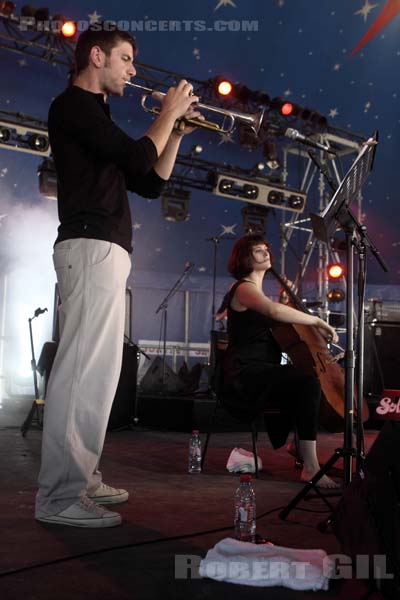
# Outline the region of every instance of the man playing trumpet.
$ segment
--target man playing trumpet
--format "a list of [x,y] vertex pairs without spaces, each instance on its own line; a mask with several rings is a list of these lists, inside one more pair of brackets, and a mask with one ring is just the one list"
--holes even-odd
[[101,508],[101,504],[114,504],[128,500],[128,491],[113,488],[103,483],[98,467],[110,411],[121,369],[125,312],[125,288],[131,265],[131,220],[127,190],[152,198],[158,197],[171,174],[183,135],[191,132],[195,128],[174,129],[175,122],[182,118],[202,118],[195,108],[198,97],[192,94],[192,85],[183,80],[164,95],[153,93],[162,102],[160,113],[141,139],[134,140],[117,127],[111,118],[107,100],[110,95],[122,96],[127,81],[135,75],[134,59],[137,53],[136,43],[129,33],[97,26],[80,34],[75,52],[76,76],[71,86],[53,101],[49,114],[49,135],[57,173],[59,226],[53,257],[62,304],[60,310],[61,338],[48,384],[42,446],[42,458],[36,506],[36,519],[50,523],[84,527],[109,527],[121,523],[120,514]]

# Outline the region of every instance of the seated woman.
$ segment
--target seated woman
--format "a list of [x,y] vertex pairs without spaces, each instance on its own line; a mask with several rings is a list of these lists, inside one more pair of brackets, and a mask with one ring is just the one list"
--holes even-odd
[[[226,295],[224,303],[227,309],[229,342],[224,361],[224,406],[236,417],[250,419],[269,406],[278,404],[283,414],[278,431],[270,431],[267,427],[274,449],[284,444],[292,425],[296,424],[299,440],[299,449],[304,462],[301,478],[305,481],[310,480],[320,469],[316,451],[316,438],[319,418],[320,384],[316,377],[303,374],[290,365],[281,365],[281,350],[274,338],[271,329],[276,322],[314,326],[318,328],[327,341],[337,342],[338,337],[334,329],[320,318],[271,300],[263,292],[263,281],[265,273],[271,268],[271,256],[268,244],[260,235],[248,235],[235,242],[228,264],[228,270],[237,281]],[[321,487],[336,487],[335,483],[324,475],[317,484]]]

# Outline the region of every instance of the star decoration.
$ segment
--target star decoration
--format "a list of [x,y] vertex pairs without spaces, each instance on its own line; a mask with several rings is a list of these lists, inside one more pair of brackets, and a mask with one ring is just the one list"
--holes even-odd
[[142,224],[137,222],[136,222],[134,223],[133,224],[133,230],[140,230],[142,228]]
[[[6,167],[2,169],[1,169],[0,173],[0,177],[4,178],[3,177],[8,173],[8,168]],[[2,218],[0,215],[0,219]]]
[[365,0],[365,2],[362,8],[354,13],[356,15],[362,15],[364,18],[364,22],[366,22],[369,14],[373,9],[379,6],[378,4],[371,4],[370,5],[369,0]]
[[214,9],[214,11],[215,11],[221,7],[224,6],[229,6],[236,7],[235,2],[234,4],[233,0],[220,0]]
[[198,271],[201,272],[205,272],[207,270],[205,266],[202,266],[198,268]]
[[235,143],[235,142],[232,136],[232,133],[223,133],[219,134],[221,139],[220,140],[218,143],[218,147],[219,146],[225,143]]
[[25,58],[23,58],[19,60],[18,61],[20,67],[25,67],[27,64],[27,62]]
[[361,40],[356,46],[351,53],[352,57],[355,54],[367,43],[396,16],[397,16],[400,11],[400,0],[387,0],[387,1],[382,10],[375,20],[372,24],[367,32]]
[[236,235],[236,233],[234,230],[237,225],[238,224],[234,224],[230,226],[226,226],[221,224],[221,226],[223,229],[221,236],[227,234]]
[[88,16],[90,20],[90,25],[93,25],[100,21],[100,20],[102,16],[101,14],[97,14],[97,13],[96,9],[93,13],[89,14],[88,15]]
[[163,248],[157,247],[159,248],[155,248],[155,252],[160,253],[161,253],[162,249]]
[[196,48],[193,49],[193,54],[197,60],[200,60],[200,49]]
[[287,97],[291,95],[292,95],[292,91],[290,89],[286,89],[284,92],[284,96]]
[[338,63],[337,63],[333,66],[333,70],[335,71],[339,71],[341,67],[342,66]]
[[328,117],[329,116],[330,118],[334,118],[338,115],[338,111],[337,108],[332,108],[334,109],[330,109]]
[[279,8],[283,7],[285,3],[285,0],[277,0],[277,4]]
[[365,103],[364,109],[364,113],[367,113],[371,106],[371,102],[369,101]]

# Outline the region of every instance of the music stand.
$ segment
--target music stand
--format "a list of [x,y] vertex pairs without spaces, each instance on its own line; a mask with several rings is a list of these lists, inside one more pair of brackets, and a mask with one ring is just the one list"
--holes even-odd
[[[343,483],[345,487],[351,482],[354,458],[360,459],[360,452],[359,443],[355,449],[353,444],[355,373],[354,331],[354,250],[356,246],[362,266],[365,262],[366,249],[369,248],[385,272],[388,270],[378,251],[367,234],[365,226],[361,225],[351,210],[350,205],[362,188],[373,166],[378,135],[375,131],[373,136],[364,143],[358,155],[326,208],[320,215],[311,214],[311,219],[314,235],[321,241],[328,243],[336,230],[341,229],[345,232],[346,240],[346,253],[347,271],[346,278],[347,292],[346,303],[347,325],[345,369],[344,443],[343,447],[337,448],[332,456],[316,474],[279,514],[281,519],[285,519],[301,500],[306,497],[310,490],[314,489],[325,502],[332,509],[325,497],[316,486],[318,482],[339,459],[343,457]],[[362,373],[363,339],[363,315],[361,313],[358,349],[359,361],[358,366]],[[361,419],[363,393],[362,386],[362,376],[358,382],[361,387],[358,391],[357,404],[357,416]]]

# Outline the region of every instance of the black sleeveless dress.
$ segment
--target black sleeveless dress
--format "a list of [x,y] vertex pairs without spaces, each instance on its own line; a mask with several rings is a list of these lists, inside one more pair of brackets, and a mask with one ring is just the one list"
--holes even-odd
[[300,429],[305,433],[303,439],[315,439],[318,422],[319,400],[320,391],[319,384],[315,378],[307,378],[288,365],[281,365],[282,351],[270,331],[274,321],[254,310],[236,311],[231,307],[231,301],[237,288],[244,281],[238,281],[226,296],[229,342],[224,358],[223,381],[223,405],[235,417],[241,420],[250,420],[267,408],[279,408],[280,415],[266,416],[266,427],[274,449],[282,446],[294,424],[300,422]]

